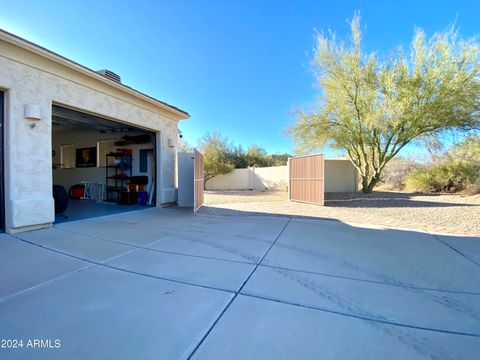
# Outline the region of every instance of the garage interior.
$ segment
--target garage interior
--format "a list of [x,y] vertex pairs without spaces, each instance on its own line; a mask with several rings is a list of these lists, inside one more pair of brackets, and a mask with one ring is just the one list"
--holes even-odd
[[118,122],[59,106],[52,105],[52,160],[53,194],[55,202],[55,223],[77,220],[141,209],[147,206],[155,206],[156,188],[155,133]]

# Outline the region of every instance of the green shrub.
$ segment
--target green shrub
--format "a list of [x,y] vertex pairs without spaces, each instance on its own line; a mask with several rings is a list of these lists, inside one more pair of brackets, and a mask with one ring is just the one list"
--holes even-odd
[[408,175],[405,181],[405,190],[411,192],[419,192],[424,193],[432,191],[437,187],[437,185],[430,171],[425,169],[420,169],[415,171],[414,171]]
[[407,178],[405,187],[407,191],[420,192],[440,191],[455,192],[470,188],[480,180],[479,169],[478,165],[462,160],[456,160],[437,165],[427,169],[418,170],[411,173]]

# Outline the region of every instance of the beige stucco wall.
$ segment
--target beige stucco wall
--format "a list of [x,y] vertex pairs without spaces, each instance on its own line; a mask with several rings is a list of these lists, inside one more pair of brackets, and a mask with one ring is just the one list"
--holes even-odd
[[[288,170],[287,166],[279,166],[275,167],[238,169],[233,170],[230,174],[220,175],[208,181],[207,180],[206,190],[286,190],[288,183]],[[358,191],[358,182],[357,171],[351,161],[346,159],[325,159],[325,192],[354,192]]]
[[[54,205],[52,195],[52,149],[51,136],[52,128],[51,119],[52,103],[61,105],[153,131],[157,132],[157,173],[158,185],[157,204],[176,201],[176,148],[178,137],[178,114],[171,114],[167,111],[103,81],[88,76],[68,67],[0,39],[0,90],[6,91],[5,142],[5,178],[6,230],[12,232],[37,227],[49,226],[54,220]],[[24,108],[25,104],[38,104],[41,110],[41,120],[36,122],[36,127],[32,129],[30,125],[33,121],[24,118]],[[172,139],[175,147],[168,147],[168,139]]]
[[286,191],[288,183],[288,174],[286,166],[274,166],[276,167],[254,168],[254,189],[259,190],[284,190]]
[[206,190],[244,190],[253,189],[252,183],[250,179],[250,169],[234,169],[233,171],[227,174],[223,175],[219,175],[211,179],[206,182]]
[[206,189],[211,190],[286,190],[288,182],[287,166],[277,166],[275,167],[270,167],[260,168],[254,167],[243,169],[234,169],[231,173],[217,176],[206,183]]
[[354,192],[358,191],[358,182],[357,171],[356,169],[350,160],[329,159],[325,159],[325,166],[324,170],[325,178],[325,186],[324,188],[326,193],[333,192]]

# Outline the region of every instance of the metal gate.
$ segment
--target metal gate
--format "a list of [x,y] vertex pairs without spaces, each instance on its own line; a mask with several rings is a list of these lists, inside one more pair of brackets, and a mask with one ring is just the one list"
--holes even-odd
[[204,201],[204,165],[203,154],[194,149],[194,213],[203,205]]
[[318,154],[316,155],[312,155],[290,158],[289,161],[289,200],[293,201],[302,202],[320,205],[324,205],[324,154]]

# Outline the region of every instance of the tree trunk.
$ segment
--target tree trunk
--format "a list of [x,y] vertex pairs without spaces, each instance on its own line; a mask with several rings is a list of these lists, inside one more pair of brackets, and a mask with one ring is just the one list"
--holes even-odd
[[367,191],[368,185],[368,178],[369,177],[362,175],[362,192],[365,193],[370,192],[372,191]]
[[370,193],[372,192],[374,188],[380,180],[380,176],[375,176],[369,181],[367,177],[363,176],[362,177],[362,192],[365,193]]

